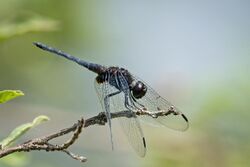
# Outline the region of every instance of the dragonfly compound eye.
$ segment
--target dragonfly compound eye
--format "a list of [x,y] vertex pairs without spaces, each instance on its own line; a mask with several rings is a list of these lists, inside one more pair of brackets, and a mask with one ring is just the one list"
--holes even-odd
[[147,89],[146,85],[141,82],[142,81],[137,81],[135,85],[132,89],[132,93],[135,98],[137,99],[141,98],[146,94],[147,90]]

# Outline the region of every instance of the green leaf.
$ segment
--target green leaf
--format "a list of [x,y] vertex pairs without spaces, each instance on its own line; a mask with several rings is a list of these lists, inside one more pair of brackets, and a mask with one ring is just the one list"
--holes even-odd
[[43,122],[47,121],[50,119],[46,116],[42,115],[37,117],[32,121],[34,122],[23,124],[17,127],[11,132],[9,136],[0,142],[1,147],[2,149],[8,146],[14,142],[16,140],[26,133],[29,129],[33,128],[38,125],[42,123]]
[[12,167],[16,167],[27,166],[28,162],[29,164],[30,158],[26,155],[28,154],[18,153],[14,153],[1,159],[1,163],[0,165],[2,164]]
[[15,98],[19,96],[23,96],[24,94],[22,91],[18,90],[2,90],[4,91],[0,91],[0,104],[6,102]]
[[3,40],[20,35],[21,35],[32,32],[46,32],[55,31],[59,29],[59,22],[55,20],[48,18],[41,17],[37,16],[24,16],[24,18],[19,18],[12,20],[8,20],[4,22],[0,23],[0,41]]

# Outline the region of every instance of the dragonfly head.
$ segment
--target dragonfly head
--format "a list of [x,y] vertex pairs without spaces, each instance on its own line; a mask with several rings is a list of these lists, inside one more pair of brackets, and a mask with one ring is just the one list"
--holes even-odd
[[134,81],[132,84],[131,89],[133,96],[137,99],[141,98],[145,95],[147,91],[147,87],[143,82],[139,81]]

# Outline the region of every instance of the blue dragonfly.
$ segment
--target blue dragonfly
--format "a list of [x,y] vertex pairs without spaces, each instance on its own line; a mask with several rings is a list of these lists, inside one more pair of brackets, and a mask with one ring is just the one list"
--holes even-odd
[[112,148],[114,148],[112,131],[111,114],[112,112],[127,111],[133,116],[119,118],[120,123],[124,132],[126,135],[130,144],[139,156],[144,157],[146,153],[146,142],[138,117],[146,117],[151,119],[156,124],[165,126],[175,130],[184,131],[188,129],[189,123],[187,118],[179,109],[163,98],[147,84],[139,78],[131,73],[126,69],[115,66],[109,67],[85,61],[66,53],[62,51],[38,42],[34,42],[34,45],[41,49],[55,54],[61,56],[78,64],[97,74],[95,81],[95,85],[96,91],[103,109],[106,115],[109,128]]

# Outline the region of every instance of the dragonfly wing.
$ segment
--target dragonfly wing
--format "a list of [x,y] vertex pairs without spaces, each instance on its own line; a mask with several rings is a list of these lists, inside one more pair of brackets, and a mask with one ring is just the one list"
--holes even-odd
[[159,116],[156,118],[149,119],[153,120],[152,119],[163,125],[167,127],[175,130],[184,131],[188,129],[189,125],[188,119],[187,118],[179,109],[163,98],[153,89],[148,85],[140,79],[137,78],[139,77],[134,77],[134,79],[142,81],[147,87],[147,90],[146,95],[139,99],[136,99],[138,104],[139,103],[142,104],[145,108],[147,110],[153,113],[158,113],[156,112],[162,111],[166,112],[170,110],[174,111],[174,112],[167,114],[163,116]]
[[146,143],[145,138],[138,119],[137,119],[135,115],[135,117],[129,118],[124,118],[126,117],[120,118],[119,117],[120,124],[123,130],[123,131],[127,137],[128,140],[130,144],[139,156],[144,157],[146,153]]
[[[104,99],[110,94],[112,93],[112,90],[111,90],[109,85],[108,82],[98,83],[96,80],[95,82],[95,89],[97,94],[103,110],[106,114],[109,113],[110,113],[110,106],[106,106]],[[109,103],[108,105],[110,105]]]
[[107,75],[106,80],[105,82],[99,83],[96,80],[95,83],[95,88],[101,104],[102,108],[106,115],[108,124],[109,126],[111,142],[112,146],[112,151],[114,147],[113,141],[113,137],[111,123],[111,117],[112,107],[110,102],[110,98],[108,96],[114,93],[118,92],[118,89],[117,89],[109,84],[109,80],[111,76],[109,75]]
[[[111,99],[112,103],[111,107],[112,109],[110,110],[118,112],[119,111],[128,111],[132,113],[133,117],[128,118],[126,117],[119,117],[118,119],[122,128],[122,129],[126,136],[129,142],[132,147],[136,152],[139,156],[144,157],[146,153],[146,144],[144,135],[138,119],[134,112],[125,107],[125,103],[126,93],[129,97],[130,93],[130,92],[128,88],[128,84],[126,80],[122,74],[118,74],[118,78],[120,86],[124,91],[121,93],[116,95],[112,98]],[[129,103],[129,98],[128,101]]]

